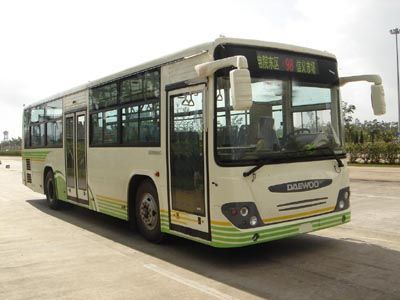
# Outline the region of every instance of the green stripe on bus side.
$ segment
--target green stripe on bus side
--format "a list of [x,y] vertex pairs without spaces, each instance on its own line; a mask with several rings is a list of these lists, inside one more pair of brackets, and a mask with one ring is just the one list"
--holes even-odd
[[126,211],[119,210],[114,208],[111,208],[107,206],[102,205],[104,204],[99,203],[98,206],[104,210],[115,211],[113,212],[125,215],[127,214]]
[[109,202],[106,201],[98,198],[97,201],[98,199],[99,204],[101,204],[105,206],[119,210],[126,211],[126,208],[122,208],[121,205]]
[[97,195],[96,197],[97,199],[98,200],[111,204],[119,206],[126,206],[126,203],[122,202],[115,202],[111,200],[109,200],[100,196]]
[[104,206],[103,205],[99,203],[98,208],[99,206],[100,211],[103,212],[104,210],[104,212],[108,211],[106,212],[110,212],[126,217],[127,215],[127,213],[123,211],[118,210]]
[[212,230],[226,231],[229,232],[241,232],[240,230],[234,227],[225,227],[213,225],[211,225]]
[[99,208],[99,211],[102,213],[112,216],[116,217],[120,219],[127,220],[127,215],[124,215],[120,213],[112,212],[114,211],[105,210],[101,208]]
[[49,152],[31,152],[25,153],[27,152],[23,153],[22,152],[22,157],[25,158],[31,158],[29,157],[36,158],[46,158]]
[[25,155],[46,155],[51,152],[49,151],[23,151],[22,154]]
[[104,204],[98,203],[98,207],[104,209],[102,210],[107,210],[112,211],[119,214],[123,215],[127,215],[127,212],[122,210],[113,208],[106,206],[102,205]]
[[43,160],[46,159],[47,156],[23,156],[23,159],[38,159],[42,160],[43,158]]
[[106,206],[104,206],[101,204],[98,205],[99,209],[100,209],[104,211],[111,211],[122,215],[126,215],[126,212],[119,210],[115,210],[117,209],[110,208]]

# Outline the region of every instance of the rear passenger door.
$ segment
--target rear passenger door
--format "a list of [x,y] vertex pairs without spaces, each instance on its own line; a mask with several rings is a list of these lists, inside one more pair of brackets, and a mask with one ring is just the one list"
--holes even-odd
[[86,131],[87,133],[86,124],[86,111],[83,111],[75,113],[67,114],[65,118],[65,158],[66,170],[67,192],[67,199],[84,204],[88,204],[87,183],[87,160],[86,156],[87,142]]

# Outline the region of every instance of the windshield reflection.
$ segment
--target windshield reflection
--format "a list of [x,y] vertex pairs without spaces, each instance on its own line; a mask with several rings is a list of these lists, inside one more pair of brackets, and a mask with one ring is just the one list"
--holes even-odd
[[[339,106],[338,88],[334,86],[312,84],[301,82],[263,78],[252,78],[252,84],[253,104],[250,110],[241,111],[233,110],[229,95],[229,77],[218,77],[216,99],[217,103],[216,150],[216,158],[221,162],[239,162],[281,159],[293,157],[306,157],[318,155],[330,155],[334,152],[340,152],[341,140],[339,126]],[[319,149],[327,149],[330,151],[319,151]]]

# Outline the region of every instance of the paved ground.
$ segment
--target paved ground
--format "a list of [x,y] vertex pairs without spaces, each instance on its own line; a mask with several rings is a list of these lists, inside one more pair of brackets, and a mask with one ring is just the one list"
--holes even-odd
[[388,182],[400,174],[400,169],[394,169],[388,178],[381,175],[381,170],[365,170],[351,169],[352,183],[352,222],[343,226],[297,237],[246,248],[227,250],[214,249],[182,239],[172,238],[165,244],[156,246],[148,243],[136,234],[129,231],[124,223],[77,207],[69,207],[61,211],[52,211],[47,208],[43,196],[32,192],[21,184],[19,160],[10,161],[11,169],[4,169],[4,158],[0,158],[3,162],[0,169],[0,299],[206,299],[253,299],[257,298],[280,299],[400,299],[400,181]]

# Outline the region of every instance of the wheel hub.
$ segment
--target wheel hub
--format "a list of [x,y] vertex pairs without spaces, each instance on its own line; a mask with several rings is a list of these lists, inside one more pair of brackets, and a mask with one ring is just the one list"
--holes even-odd
[[147,193],[145,193],[142,197],[141,203],[140,206],[140,216],[143,223],[146,227],[148,230],[152,230],[156,227],[157,223],[158,213],[156,202],[154,198],[151,194]]

